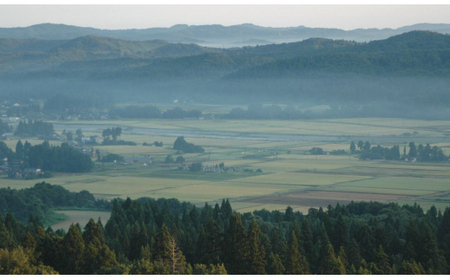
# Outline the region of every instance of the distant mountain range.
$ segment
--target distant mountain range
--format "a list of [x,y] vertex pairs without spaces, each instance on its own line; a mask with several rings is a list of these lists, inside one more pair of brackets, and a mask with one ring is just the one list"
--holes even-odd
[[330,28],[309,28],[304,26],[280,28],[264,27],[248,24],[230,26],[214,25],[176,25],[169,28],[159,28],[116,30],[106,30],[57,24],[46,23],[22,28],[0,28],[0,38],[60,40],[68,40],[88,35],[136,41],[163,40],[172,43],[194,43],[202,46],[217,47],[229,47],[252,46],[276,43],[294,42],[312,38],[319,38],[351,40],[362,42],[385,39],[389,37],[412,31],[431,31],[450,35],[450,24],[417,24],[394,29],[364,29],[346,30]]
[[[119,31],[111,31],[55,25],[41,25],[28,28],[0,30],[0,34],[9,34],[11,38],[0,38],[0,98],[21,97],[43,99],[62,93],[82,98],[102,97],[106,100],[126,101],[165,102],[176,99],[186,101],[240,103],[247,104],[253,102],[308,102],[312,104],[322,104],[330,102],[366,104],[375,100],[395,107],[398,112],[398,106],[450,106],[450,35],[428,31],[412,31],[392,36],[386,39],[361,42],[350,40],[319,38],[309,38],[298,42],[227,48],[206,47],[191,43],[187,44],[177,43],[167,37],[183,30],[180,34],[189,35],[190,40],[211,41],[226,37],[236,42],[271,39],[269,38],[250,39],[244,35],[255,29],[252,34],[269,34],[275,30],[282,30],[282,38],[293,38],[303,29],[316,32],[339,32],[335,30],[299,28],[288,29],[264,28],[251,25],[242,25],[233,27],[213,26],[194,27],[181,25],[160,30],[160,34],[166,34],[166,38],[156,37],[156,29]],[[64,38],[78,35],[81,31],[98,32],[139,37],[140,32],[149,36],[145,39],[127,40],[89,34],[74,38]],[[378,34],[399,31],[393,30],[360,30],[360,34]],[[432,27],[444,32],[448,25],[417,25],[417,27]],[[39,35],[54,38],[50,39],[38,39]],[[38,38],[16,39],[33,35]],[[342,35],[358,31],[341,31]],[[213,30],[225,30],[219,34]]]

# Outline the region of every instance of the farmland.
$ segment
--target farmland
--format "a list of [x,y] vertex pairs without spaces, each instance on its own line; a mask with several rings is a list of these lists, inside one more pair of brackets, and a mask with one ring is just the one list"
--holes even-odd
[[[199,204],[214,203],[228,197],[236,210],[245,212],[265,208],[269,210],[283,210],[289,205],[295,209],[305,212],[311,207],[325,207],[329,204],[346,203],[353,201],[378,201],[383,202],[416,203],[428,207],[434,204],[441,210],[450,205],[450,163],[423,163],[419,162],[358,160],[358,155],[349,153],[350,141],[369,141],[374,145],[389,147],[400,144],[400,150],[409,152],[408,143],[412,141],[418,144],[428,143],[442,147],[448,155],[450,144],[450,121],[419,121],[400,119],[369,119],[302,120],[289,121],[237,120],[122,120],[53,122],[59,134],[63,129],[74,131],[80,127],[85,135],[101,135],[102,129],[118,126],[124,128],[120,139],[137,142],[137,146],[88,146],[104,155],[114,153],[128,158],[150,156],[153,162],[147,165],[136,163],[123,164],[117,163],[97,163],[94,172],[80,175],[58,174],[44,181],[53,184],[59,184],[71,191],[88,190],[97,197],[107,199],[131,197],[175,198]],[[182,154],[186,165],[196,162],[211,166],[224,163],[225,167],[234,170],[217,173],[201,171],[195,172],[180,168],[178,164],[163,163],[167,155],[180,156],[172,149],[173,141],[183,134],[188,142],[204,147],[205,154]],[[1,187],[22,188],[30,187],[43,180],[12,180],[0,175]],[[309,149],[319,146],[326,152],[322,155],[311,155]],[[165,144],[161,147],[141,145],[145,142],[150,144],[158,140]],[[345,150],[348,154],[340,155],[328,154],[334,150]],[[5,143],[13,148],[18,139],[13,137]],[[27,139],[34,144],[41,140]],[[210,107],[211,112],[217,112],[215,107]],[[52,141],[53,146],[62,142]]]

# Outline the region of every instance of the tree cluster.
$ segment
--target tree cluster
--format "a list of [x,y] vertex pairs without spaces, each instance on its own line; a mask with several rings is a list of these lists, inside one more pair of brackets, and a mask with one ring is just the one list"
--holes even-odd
[[1,119],[0,121],[0,136],[5,133],[10,132],[10,128],[7,123],[4,123]]
[[103,130],[102,135],[103,138],[109,138],[111,136],[114,142],[118,139],[116,138],[120,136],[122,132],[122,128],[120,127],[112,127],[114,128],[109,128],[105,130]]
[[33,120],[28,120],[28,122],[26,121],[20,121],[15,132],[14,131],[14,135],[19,136],[50,136],[54,134],[54,129],[52,124],[42,121],[37,120],[31,121]]
[[16,150],[15,154],[11,149],[9,149],[4,142],[0,141],[0,156],[5,155],[8,159],[8,163],[15,159],[23,160],[23,165],[18,167],[11,166],[14,168],[38,168],[47,171],[57,172],[80,173],[90,172],[93,168],[94,164],[89,156],[76,150],[67,143],[62,143],[61,146],[50,146],[49,142],[45,141],[41,144],[33,146],[27,141],[24,144],[19,140],[16,145]]
[[194,118],[198,118],[202,116],[202,112],[195,110],[186,111],[178,107],[172,108],[174,109],[169,109],[165,112],[161,112],[160,109],[154,106],[150,105],[151,106],[128,106],[124,108],[116,108],[110,109],[109,113],[111,117],[133,118],[156,119],[154,118],[173,119]]
[[411,157],[417,158],[418,161],[427,162],[443,162],[448,160],[448,156],[447,156],[443,153],[442,149],[437,146],[435,146],[431,147],[428,143],[424,146],[423,144],[419,144],[416,148],[416,146],[414,142],[410,142],[409,145],[409,151],[408,156]]
[[204,151],[205,150],[201,147],[197,145],[195,145],[191,143],[186,142],[186,141],[182,135],[175,140],[173,147],[173,149],[182,151],[185,153],[203,153]]
[[[368,141],[364,142],[360,140],[357,145],[352,141],[350,145],[350,149],[351,153],[360,153],[360,158],[364,160],[366,159],[377,160],[375,159],[392,160],[399,160],[407,158],[415,158],[419,161],[426,162],[444,162],[448,160],[448,156],[443,153],[442,149],[437,146],[431,147],[429,143],[425,145],[419,143],[418,148],[413,141],[409,143],[409,151],[407,155],[405,146],[403,150],[403,155],[401,155],[399,146],[395,144],[392,148],[382,147],[379,145],[375,146],[371,146],[371,143]],[[358,147],[359,151],[355,148]]]
[[93,195],[86,191],[82,191],[78,193],[71,192],[58,185],[53,185],[43,182],[35,184],[35,187],[17,190],[8,188],[0,188],[0,214],[6,215],[7,213],[11,213],[15,218],[24,223],[28,221],[30,214],[32,214],[44,222],[51,220],[55,213],[51,210],[56,207],[68,207],[85,208],[110,209],[110,203],[103,200],[96,200]]

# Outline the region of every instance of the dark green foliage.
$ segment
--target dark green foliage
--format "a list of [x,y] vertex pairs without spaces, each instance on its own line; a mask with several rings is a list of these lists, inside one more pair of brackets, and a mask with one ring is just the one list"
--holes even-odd
[[110,139],[109,138],[111,135],[112,137],[112,141],[115,142],[116,142],[117,138],[118,137],[120,136],[122,132],[122,128],[120,127],[112,127],[114,128],[109,128],[105,130],[103,130],[102,135],[102,137]]
[[27,222],[31,213],[35,216],[39,217],[42,221],[46,221],[54,215],[52,208],[57,207],[99,208],[109,208],[109,202],[101,200],[96,200],[93,195],[86,191],[84,191],[77,193],[71,192],[58,185],[53,185],[43,182],[42,183],[38,183],[32,188],[18,190],[7,188],[0,188],[0,197],[4,199],[4,203],[0,204],[0,213],[6,214],[7,213],[13,213],[18,220],[23,222]]
[[59,253],[61,256],[64,255],[64,258],[60,258],[60,263],[58,269],[62,274],[80,274],[84,265],[85,244],[83,240],[82,235],[79,229],[76,225],[72,224],[67,234],[62,241],[62,245],[61,249]]
[[173,108],[166,111],[162,113],[157,107],[153,106],[143,106],[145,107],[137,106],[128,106],[124,108],[116,108],[110,109],[109,113],[111,117],[134,118],[140,118],[151,119],[156,118],[173,119],[194,118],[200,118],[203,113],[197,110],[186,111],[178,107]]
[[248,273],[247,267],[249,260],[249,246],[247,237],[245,232],[245,228],[242,224],[241,216],[233,213],[230,218],[223,244],[222,250],[223,254],[223,260],[225,264],[226,270],[231,274],[244,274]]
[[308,274],[310,273],[309,269],[309,265],[305,257],[301,255],[301,254],[298,249],[298,240],[296,236],[294,231],[292,231],[290,236],[289,249],[289,250],[286,261],[286,270],[288,274]]
[[268,274],[285,274],[286,269],[285,268],[278,254],[275,254],[275,256],[272,252],[269,258],[269,267],[267,271]]
[[191,163],[193,164],[189,165],[189,170],[193,172],[197,172],[202,170],[203,166],[202,163]]
[[61,146],[50,146],[47,140],[42,143],[43,144],[32,146],[27,155],[28,157],[29,167],[40,168],[45,171],[72,173],[83,173],[92,171],[94,164],[89,155],[84,154],[76,150],[67,143],[62,143]]
[[14,131],[14,135],[21,136],[50,136],[54,134],[54,132],[53,125],[49,123],[37,120],[31,121],[33,120],[28,120],[28,122],[24,121],[20,121],[15,132]]
[[[32,251],[30,258],[61,273],[116,274],[168,274],[172,273],[187,274],[222,274],[226,271],[231,274],[400,274],[446,274],[449,266],[446,226],[447,211],[441,216],[432,207],[425,215],[418,205],[400,207],[394,203],[387,204],[362,202],[316,210],[312,209],[307,215],[292,211],[293,219],[285,220],[283,214],[278,211],[258,211],[243,214],[233,213],[229,200],[223,200],[222,205],[199,207],[172,199],[160,199],[143,198],[136,200],[113,200],[112,213],[104,229],[101,222],[89,221],[81,234],[79,225],[72,225],[68,233],[61,231],[43,230],[37,217],[31,216],[26,225],[16,221],[13,215],[0,216],[0,247],[13,250],[19,246]],[[432,228],[428,222],[433,216],[437,217]],[[54,189],[47,187],[47,193],[57,193],[58,188]]]
[[262,233],[254,219],[248,230],[249,261],[246,273],[251,274],[266,274],[265,268],[266,264],[265,257],[265,248],[261,246],[261,237]]
[[350,149],[351,153],[354,153],[356,150],[356,146],[354,142],[352,141],[350,145]]
[[174,163],[174,161],[172,155],[167,155],[165,159],[164,163],[169,164]]
[[175,162],[179,164],[183,164],[185,161],[184,157],[183,156],[179,156],[177,157]]
[[0,121],[0,135],[1,135],[10,131],[10,128],[7,123],[4,123],[1,119]]
[[115,154],[111,153],[107,155],[102,157],[101,162],[124,162],[124,158],[122,156]]
[[113,108],[109,110],[110,117],[135,118],[159,118],[161,117],[161,113],[159,109],[157,107],[153,106],[126,106],[128,107],[120,108]]
[[324,153],[323,149],[321,148],[315,147],[311,149],[310,152],[313,155],[323,155]]
[[195,145],[191,143],[186,142],[183,136],[179,136],[174,143],[173,148],[173,149],[182,151],[185,153],[203,153],[204,151],[204,149],[202,147]]

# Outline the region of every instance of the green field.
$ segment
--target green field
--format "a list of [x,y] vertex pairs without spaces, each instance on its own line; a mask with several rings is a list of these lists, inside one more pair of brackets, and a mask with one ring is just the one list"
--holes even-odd
[[[310,207],[318,207],[326,203],[345,202],[345,198],[370,201],[380,199],[380,195],[387,195],[385,201],[397,201],[401,203],[418,203],[427,207],[433,204],[442,209],[450,205],[450,163],[425,163],[370,161],[359,160],[356,155],[310,155],[309,150],[314,147],[320,147],[327,153],[337,149],[349,150],[350,141],[368,140],[375,145],[390,147],[395,144],[400,145],[401,153],[408,142],[425,143],[430,136],[433,141],[429,144],[450,149],[450,140],[443,135],[450,130],[450,121],[424,121],[368,118],[364,119],[301,120],[289,121],[267,120],[122,120],[54,122],[73,132],[79,127],[87,129],[86,135],[101,135],[102,129],[99,125],[106,127],[120,126],[124,129],[119,139],[136,142],[137,146],[91,146],[103,155],[113,153],[128,157],[152,156],[153,163],[147,166],[140,164],[105,164],[97,163],[94,172],[87,174],[57,174],[45,182],[61,185],[72,191],[88,190],[97,197],[106,199],[147,196],[157,198],[163,197],[189,201],[201,205],[206,202],[213,203],[229,197],[237,211],[249,211],[257,209],[281,210],[290,205],[295,209],[305,212]],[[178,164],[164,164],[166,155],[178,156],[172,146],[178,130],[191,131],[191,136],[184,137],[188,142],[205,147],[205,154],[183,154],[187,165],[197,161],[207,165],[217,165],[221,163],[235,171],[219,172],[191,172],[187,170],[178,170]],[[13,180],[0,175],[0,187],[22,188],[29,187],[43,180]],[[213,113],[221,112],[221,107],[198,104],[199,109]],[[144,141],[150,144],[155,141],[163,141],[164,147],[143,146]],[[146,134],[142,129],[164,129],[169,131],[152,131],[153,135]],[[14,149],[18,138],[13,138],[5,142]],[[308,136],[309,138],[289,139],[290,135]],[[30,141],[34,145],[43,141],[35,139],[20,139]],[[60,145],[59,141],[50,141],[51,145]],[[312,192],[320,192],[323,196],[313,196]],[[276,140],[277,136],[281,136],[289,140]],[[230,133],[230,136],[219,135],[215,133]]]

